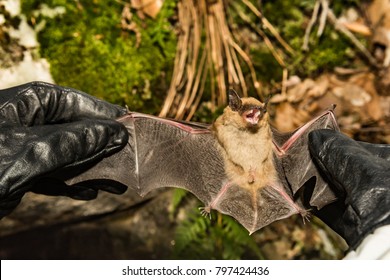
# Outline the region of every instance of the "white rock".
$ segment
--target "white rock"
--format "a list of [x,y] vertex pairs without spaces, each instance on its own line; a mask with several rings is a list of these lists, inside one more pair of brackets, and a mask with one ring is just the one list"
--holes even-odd
[[5,22],[5,18],[3,14],[0,14],[0,25],[3,25]]
[[38,44],[36,33],[32,27],[28,24],[25,16],[24,15],[20,15],[21,22],[20,23],[17,29],[12,28],[8,31],[10,36],[19,40],[19,44],[27,48],[33,48],[38,47],[39,43]]
[[19,15],[21,11],[21,7],[20,0],[2,0],[1,2],[0,0],[0,4],[4,5],[5,9],[9,12],[11,16],[15,16]]
[[50,73],[50,68],[49,64],[46,59],[42,59],[34,60],[32,57],[31,52],[27,51],[24,53],[24,57],[23,61],[16,65],[12,67],[4,69],[0,69],[0,89],[7,88],[26,83],[32,81],[43,81],[51,83],[55,83]]

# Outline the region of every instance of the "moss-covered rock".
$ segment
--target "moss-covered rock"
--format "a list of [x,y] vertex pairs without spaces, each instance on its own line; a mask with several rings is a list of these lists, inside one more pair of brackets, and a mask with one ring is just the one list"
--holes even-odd
[[[302,1],[294,0],[292,1],[269,1],[264,4],[263,13],[272,24],[277,28],[281,35],[292,47],[296,52],[295,56],[290,56],[285,59],[291,74],[295,74],[304,77],[314,77],[324,72],[332,71],[337,66],[343,66],[350,65],[353,60],[357,55],[350,41],[342,35],[336,31],[331,23],[327,22],[324,32],[321,37],[317,38],[318,20],[314,26],[309,38],[309,51],[305,52],[302,48],[306,28],[312,14],[315,1]],[[351,0],[346,2],[341,6],[345,8],[357,3]],[[338,7],[332,7],[339,12],[341,9],[340,5],[335,5]]]
[[[173,68],[176,43],[176,36],[168,19],[174,14],[176,2],[172,0],[167,0],[156,19],[139,19],[134,11],[131,21],[135,23],[141,36],[141,43],[137,46],[136,32],[121,29],[121,16],[124,5],[119,1],[77,1],[55,0],[47,1],[44,7],[39,0],[25,0],[22,6],[23,11],[28,17],[32,25],[42,29],[39,34],[39,39],[41,46],[41,55],[49,60],[53,77],[58,84],[73,87],[120,105],[126,104],[133,110],[138,110],[142,107],[144,112],[154,113],[158,110],[162,97],[157,94],[164,95],[168,83],[164,80],[170,77],[169,71]],[[55,15],[47,10],[62,7],[63,12]],[[150,94],[150,87],[155,88],[154,95]]]

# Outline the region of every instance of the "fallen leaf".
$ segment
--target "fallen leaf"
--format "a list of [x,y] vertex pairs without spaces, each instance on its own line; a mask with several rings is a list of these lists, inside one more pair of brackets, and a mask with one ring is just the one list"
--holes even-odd
[[367,16],[371,24],[371,28],[373,28],[373,35],[371,39],[372,43],[372,51],[377,60],[382,63],[384,67],[390,67],[390,1],[386,0],[374,0],[369,6],[367,10]]
[[164,0],[131,0],[131,6],[136,9],[137,9],[139,13],[145,14],[154,19],[156,18],[161,9],[163,5]]

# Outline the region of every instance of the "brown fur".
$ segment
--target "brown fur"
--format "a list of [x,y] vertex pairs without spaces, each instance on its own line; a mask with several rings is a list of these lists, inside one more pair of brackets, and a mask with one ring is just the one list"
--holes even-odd
[[[271,181],[276,180],[276,172],[273,157],[273,150],[272,135],[269,123],[269,117],[266,112],[256,126],[249,125],[245,120],[238,112],[234,111],[227,107],[221,116],[217,118],[213,126],[213,129],[223,151],[226,169],[228,177],[237,184],[243,187],[254,189],[262,187]],[[243,105],[248,104],[263,106],[263,103],[253,98],[242,98]]]

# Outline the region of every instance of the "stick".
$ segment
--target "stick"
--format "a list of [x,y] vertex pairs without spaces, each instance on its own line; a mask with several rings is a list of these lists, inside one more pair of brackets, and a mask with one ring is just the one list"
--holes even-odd
[[288,43],[284,40],[273,26],[252,3],[247,0],[242,0],[243,3],[258,17],[259,17],[265,27],[269,29],[270,31],[284,48],[289,52],[294,55],[296,53],[295,52]]
[[312,16],[307,27],[305,31],[304,42],[303,40],[302,50],[307,51],[309,50],[309,39],[311,31],[314,25],[317,20],[318,12],[320,7],[320,3],[319,0],[317,0],[314,7],[313,11]]
[[335,29],[339,31],[350,39],[352,42],[362,53],[368,60],[371,65],[378,68],[378,64],[376,60],[360,41],[342,24],[340,23],[336,17],[331,9],[329,9],[327,15],[328,20],[334,25]]
[[322,10],[320,18],[319,28],[317,32],[317,37],[319,37],[322,35],[325,28],[326,23],[327,15],[329,8],[329,4],[328,0],[321,0]]

